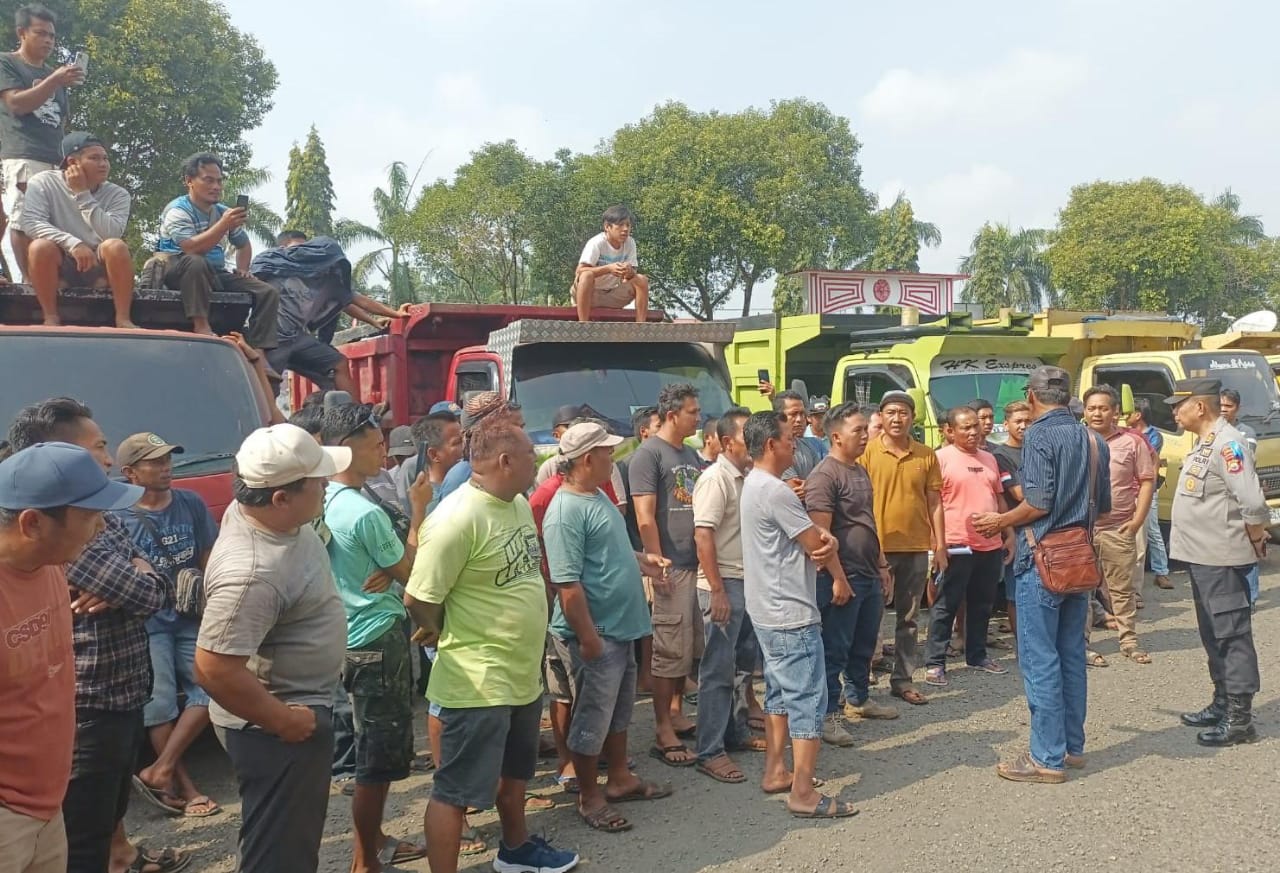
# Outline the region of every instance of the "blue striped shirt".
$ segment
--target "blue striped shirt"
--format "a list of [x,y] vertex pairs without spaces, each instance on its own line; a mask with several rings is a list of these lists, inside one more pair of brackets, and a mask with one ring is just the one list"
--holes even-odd
[[[1110,457],[1106,442],[1086,428],[1065,408],[1056,408],[1042,415],[1028,427],[1024,439],[1020,476],[1025,502],[1038,509],[1047,511],[1047,515],[1030,524],[1031,536],[1037,541],[1051,531],[1078,525],[1092,525],[1089,509],[1089,487],[1088,483],[1089,453],[1087,439],[1093,438],[1099,449],[1096,488],[1097,504],[1094,516],[1111,510]],[[1025,535],[1019,528],[1016,538],[1015,574],[1031,569],[1032,559]]]

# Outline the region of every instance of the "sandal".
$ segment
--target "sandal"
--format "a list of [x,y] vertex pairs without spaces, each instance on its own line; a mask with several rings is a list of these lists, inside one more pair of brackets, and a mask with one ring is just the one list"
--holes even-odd
[[183,816],[193,818],[203,818],[218,814],[222,811],[221,806],[205,795],[200,795],[186,802],[183,809]]
[[[652,746],[649,752],[650,757],[661,761],[669,766],[679,768],[692,766],[697,763],[696,759],[685,745],[681,744],[670,746]],[[682,753],[690,757],[680,759],[674,759],[670,756]]]
[[762,753],[767,751],[767,742],[765,738],[760,736],[752,736],[742,742],[736,743],[731,747],[726,747],[726,751],[739,752],[755,752]]
[[481,854],[487,851],[487,846],[485,842],[479,835],[478,831],[473,827],[467,827],[463,832],[460,839],[459,852],[459,856],[465,856]]
[[925,678],[926,683],[932,686],[939,687],[947,687],[950,681],[947,679],[944,667],[931,667],[926,671]]
[[765,717],[762,713],[761,715],[749,715],[747,721],[749,729],[758,732],[765,732]]
[[421,859],[426,857],[427,851],[425,846],[419,845],[388,836],[387,835],[377,856],[383,866],[405,863]]
[[155,788],[146,784],[138,775],[134,775],[131,780],[134,788],[149,804],[171,816],[180,816],[184,814],[184,801],[176,797],[166,790]]
[[634,826],[614,808],[607,803],[591,814],[578,809],[578,814],[582,821],[592,829],[612,833],[617,833],[630,830]]
[[1131,660],[1135,663],[1144,665],[1151,664],[1152,660],[1149,654],[1139,648],[1129,648],[1121,651],[1123,655]]
[[[766,795],[774,795],[788,793],[792,790],[792,784],[790,783],[782,787],[770,789],[762,789]],[[812,777],[812,787],[816,789],[825,786],[825,781],[817,777]]]
[[580,789],[578,780],[576,776],[556,775],[556,782],[566,794],[578,794]]
[[997,638],[989,638],[986,643],[986,647],[990,649],[994,649],[1002,651],[1011,651],[1013,648],[1012,644],[1005,640]]
[[705,762],[699,762],[696,766],[697,771],[706,775],[720,782],[728,784],[738,784],[746,781],[746,776],[726,754],[722,754]]
[[1086,665],[1090,667],[1100,668],[1109,666],[1109,664],[1102,655],[1089,649],[1086,653]]
[[891,689],[891,695],[901,699],[909,704],[917,706],[927,704],[928,700],[924,695],[914,688],[908,688],[904,689]]
[[688,727],[674,731],[677,738],[682,739],[690,739],[695,737],[697,729],[696,723],[691,723]]
[[543,811],[552,809],[557,805],[553,799],[528,792],[525,793],[525,803],[524,807],[526,811]]
[[[126,870],[126,873],[176,873],[186,868],[190,863],[192,859],[191,855],[181,853],[171,848],[165,848],[154,854],[140,844],[136,847],[138,853],[134,860]],[[153,869],[147,869],[149,864]]]
[[851,804],[837,800],[829,796],[823,795],[813,811],[800,811],[792,809],[788,806],[789,811],[793,817],[805,819],[817,819],[824,818],[828,819],[850,817],[858,814],[858,810]]
[[948,643],[945,650],[945,658],[963,658],[965,654],[962,647],[958,648],[949,643]]
[[611,796],[606,792],[605,797],[607,803],[618,803],[648,801],[670,797],[674,791],[670,785],[661,785],[645,780],[639,780],[637,785],[621,795]]

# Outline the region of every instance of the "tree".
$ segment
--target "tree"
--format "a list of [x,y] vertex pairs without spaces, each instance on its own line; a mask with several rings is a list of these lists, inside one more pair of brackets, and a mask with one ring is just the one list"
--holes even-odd
[[248,217],[245,227],[246,231],[256,238],[266,247],[274,247],[276,243],[276,236],[283,227],[283,220],[269,205],[253,196],[253,192],[269,184],[274,176],[264,168],[245,167],[233,170],[226,174],[222,199],[226,202],[233,203],[240,194],[249,195]]
[[337,221],[333,236],[345,245],[361,242],[374,243],[377,247],[359,259],[353,267],[353,283],[362,288],[370,287],[372,278],[386,288],[392,306],[420,301],[425,284],[421,273],[412,264],[412,245],[407,240],[407,219],[410,201],[414,193],[421,168],[410,179],[405,163],[397,161],[389,167],[387,189],[377,188],[373,193],[374,210],[377,217],[377,225],[373,226],[346,219]]
[[288,175],[286,181],[286,222],[289,228],[301,231],[309,236],[333,236],[333,212],[335,196],[323,144],[314,125],[310,129],[303,148],[299,149],[296,142],[290,151]]
[[[217,150],[231,171],[249,166],[250,150],[242,135],[259,125],[271,107],[278,74],[255,39],[233,27],[224,6],[212,0],[64,0],[50,4],[59,17],[60,43],[85,49],[90,57],[87,82],[71,92],[72,126],[93,132],[107,143],[113,162],[112,177],[134,196],[129,236],[140,246],[142,234],[155,230],[163,206],[181,191],[179,168],[184,157],[199,151]],[[0,18],[9,23],[22,0],[0,1]]]
[[875,245],[871,254],[862,266],[867,270],[919,272],[919,250],[922,245],[936,247],[941,244],[941,234],[935,224],[916,220],[913,208],[905,193],[900,193],[890,206],[875,213]]
[[1005,225],[987,223],[979,230],[972,241],[970,254],[960,261],[960,270],[971,275],[964,288],[964,300],[981,304],[989,312],[1005,307],[1025,312],[1034,312],[1056,302],[1049,265],[1044,256],[1047,234],[1044,230],[1021,228],[1015,232]]

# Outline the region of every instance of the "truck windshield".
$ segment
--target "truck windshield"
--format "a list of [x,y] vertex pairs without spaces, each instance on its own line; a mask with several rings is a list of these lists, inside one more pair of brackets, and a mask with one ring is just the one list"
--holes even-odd
[[1280,435],[1280,396],[1270,366],[1264,357],[1255,352],[1234,352],[1225,350],[1220,352],[1185,355],[1183,361],[1187,378],[1210,378],[1219,380],[1223,387],[1239,391],[1241,398],[1239,420],[1251,426],[1260,437]]
[[56,396],[72,397],[89,406],[107,438],[112,453],[123,438],[137,432],[154,431],[170,442],[184,447],[185,453],[174,458],[176,476],[207,475],[231,470],[231,457],[247,434],[263,424],[256,397],[238,352],[227,344],[174,338],[173,336],[20,335],[6,335],[0,343],[0,370],[10,375],[0,396],[0,431],[6,431],[22,407]]
[[550,443],[554,417],[561,405],[587,405],[604,419],[612,431],[624,436],[632,436],[631,417],[636,410],[655,404],[659,390],[668,383],[689,382],[699,390],[703,418],[720,415],[732,405],[725,366],[700,345],[684,343],[639,344],[635,343],[541,343],[516,348],[513,361],[515,401],[521,404],[528,432],[536,443]]
[[1023,372],[1006,373],[958,374],[931,378],[929,385],[930,397],[939,416],[954,407],[964,405],[975,399],[985,399],[993,404],[997,426],[1002,425],[1004,418],[1004,406],[1011,402],[1024,399],[1028,374]]

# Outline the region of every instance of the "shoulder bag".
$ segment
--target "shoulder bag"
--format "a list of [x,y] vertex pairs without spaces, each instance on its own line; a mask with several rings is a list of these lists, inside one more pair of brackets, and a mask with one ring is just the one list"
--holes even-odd
[[1032,537],[1030,524],[1024,528],[1024,534],[1043,587],[1052,594],[1065,595],[1092,592],[1103,580],[1100,563],[1092,541],[1092,526],[1096,516],[1096,496],[1099,455],[1095,436],[1091,432],[1086,434],[1089,450],[1089,506],[1087,523],[1050,531],[1037,542]]

